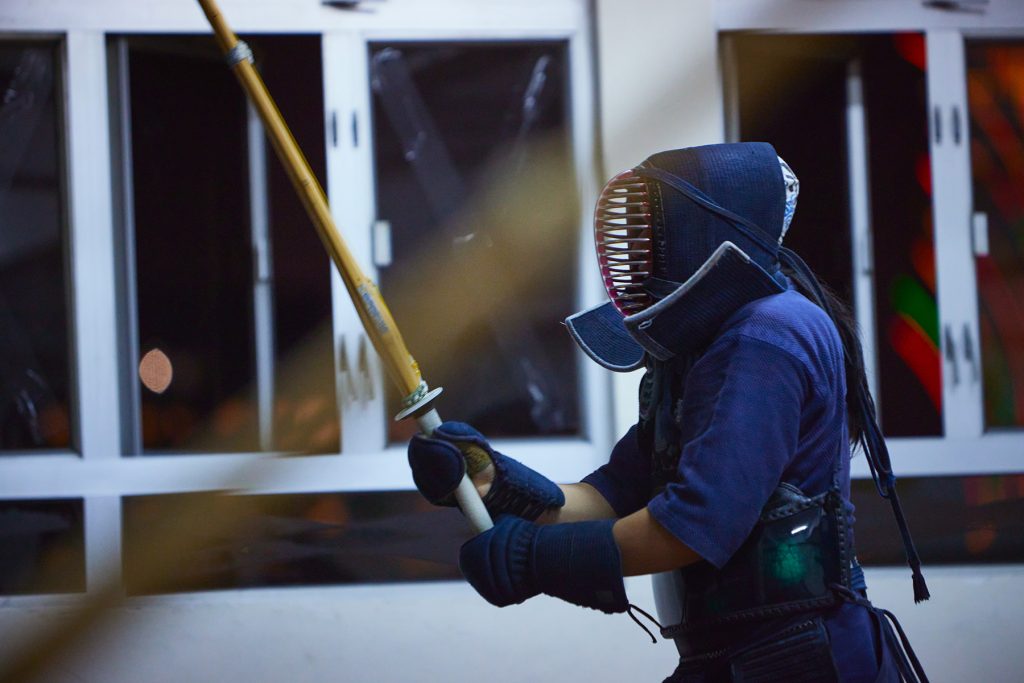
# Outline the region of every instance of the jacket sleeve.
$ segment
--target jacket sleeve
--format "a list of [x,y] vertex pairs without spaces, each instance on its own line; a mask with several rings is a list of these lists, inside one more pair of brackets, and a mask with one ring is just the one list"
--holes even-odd
[[786,350],[759,339],[736,335],[718,339],[691,369],[683,398],[681,421],[683,445],[677,472],[678,478],[647,504],[652,516],[673,535],[716,567],[724,565],[749,535],[761,511],[797,451],[802,409],[810,384],[810,374],[803,363]]
[[649,458],[642,454],[637,437],[637,427],[633,426],[618,442],[612,452],[609,462],[586,477],[582,481],[594,487],[611,506],[619,517],[623,517],[642,508],[649,501],[651,472]]

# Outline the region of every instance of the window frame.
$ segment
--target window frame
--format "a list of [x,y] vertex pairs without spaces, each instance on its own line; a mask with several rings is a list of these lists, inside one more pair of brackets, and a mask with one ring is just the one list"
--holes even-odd
[[[365,272],[376,281],[378,273],[372,257],[373,245],[370,227],[376,219],[369,55],[370,44],[384,42],[470,42],[474,43],[549,40],[566,41],[568,48],[571,136],[581,207],[591,206],[596,198],[592,80],[589,38],[582,25],[573,29],[558,28],[528,31],[501,29],[467,29],[442,31],[369,29],[346,35],[324,35],[325,91],[329,121],[338,121],[337,130],[349,130],[342,122],[355,121],[360,144],[328,146],[328,196],[353,196],[356,200],[347,206],[333,205],[335,221],[352,238],[348,244]],[[576,352],[580,381],[581,433],[579,437],[496,439],[493,445],[558,481],[575,481],[605,461],[612,445],[610,381],[608,374]],[[386,444],[384,375],[378,358],[372,356],[369,380],[373,385],[372,400],[343,400],[343,452],[349,460],[338,465],[363,482],[365,488],[406,489],[408,477],[404,444]],[[580,291],[575,310],[598,304],[604,295],[592,249],[592,237],[588,211],[582,210],[579,218],[580,244],[577,257]],[[351,354],[367,341],[346,298],[334,297],[343,304],[336,314],[343,322],[336,349]],[[335,90],[334,83],[351,85],[352,99]],[[345,421],[357,421],[362,427],[357,434],[344,429]],[[334,274],[335,291],[344,291],[339,275]],[[364,225],[368,229],[346,231],[346,225]],[[404,333],[414,348],[415,330]],[[358,365],[350,354],[348,367]],[[430,381],[429,368],[424,368],[425,380]]]
[[[127,455],[141,450],[132,438],[138,403],[126,383],[124,364],[134,368],[132,346],[122,333],[132,302],[124,298],[125,226],[119,217],[130,187],[125,187],[124,127],[116,125],[125,112],[112,93],[119,75],[110,37],[137,34],[207,33],[209,29],[196,8],[124,6],[114,0],[98,0],[87,7],[72,2],[56,8],[29,4],[11,18],[2,38],[61,39],[68,242],[72,325],[72,420],[79,452],[46,453],[46,457],[0,456],[0,499],[82,498],[85,518],[86,594],[100,592],[110,581],[121,582],[121,498],[129,495],[236,489],[248,494],[406,490],[414,488],[402,446],[385,447],[386,429],[380,363],[371,349],[367,355],[375,400],[350,399],[340,391],[343,380],[336,355],[346,343],[356,352],[361,327],[335,268],[331,277],[337,393],[342,431],[341,454],[282,456],[278,453]],[[235,31],[250,34],[314,33],[321,36],[327,155],[327,191],[337,223],[360,263],[372,277],[370,219],[373,209],[367,42],[383,40],[565,40],[569,46],[572,142],[582,206],[592,205],[597,193],[595,107],[591,20],[586,0],[530,1],[511,6],[496,0],[440,0],[428,6],[379,7],[373,12],[345,12],[326,6],[269,4],[237,9],[231,17]],[[611,376],[579,354],[582,434],[579,438],[500,440],[494,444],[561,481],[575,481],[606,460],[612,443]],[[586,211],[580,211],[579,308],[598,303],[603,296]],[[12,605],[66,604],[82,597],[62,594],[4,597]],[[333,131],[343,140],[342,113],[354,112],[361,133],[359,145],[332,144]],[[354,189],[359,201],[346,204]]]
[[[130,34],[108,34],[108,80],[110,84],[110,110],[112,137],[112,160],[116,169],[113,176],[117,258],[119,341],[122,449],[124,457],[186,457],[211,455],[217,452],[190,451],[176,452],[172,449],[145,450],[142,434],[142,395],[137,368],[140,357],[135,217],[129,51],[135,39],[148,48],[156,46],[156,41],[174,34],[147,35],[139,38]],[[258,113],[250,101],[246,99],[245,118],[247,201],[249,212],[250,255],[253,262],[252,279],[249,284],[251,293],[253,376],[259,450],[253,453],[272,453],[274,419],[275,345],[273,282],[264,276],[274,276],[268,197],[268,163],[274,163]],[[329,259],[325,253],[321,265],[325,270],[331,268]]]
[[[878,15],[863,11],[863,3],[850,3],[860,10],[837,3],[835,14],[794,13],[801,2],[778,0],[768,9],[757,13],[746,0],[730,0],[717,6],[725,95],[725,119],[731,140],[736,138],[738,116],[735,65],[728,32],[773,29],[792,34],[843,34],[885,31],[918,31],[924,34],[928,60],[927,83],[929,146],[933,187],[932,201],[943,378],[942,436],[886,438],[896,472],[901,477],[922,476],[1015,474],[1024,472],[1024,428],[988,431],[984,423],[980,360],[977,280],[972,243],[973,197],[968,104],[966,90],[965,41],[970,38],[1024,38],[1024,9],[1011,11],[1003,9],[978,17],[932,11],[919,5],[879,7]],[[865,131],[860,107],[855,101],[847,107],[848,149],[850,160],[851,237],[855,315],[865,336],[876,328],[872,289],[870,217],[858,217],[870,200],[865,183]],[[869,381],[876,388],[877,351],[873,336],[864,343]],[[850,464],[853,478],[871,477],[866,459],[858,456]],[[975,351],[973,361],[965,357],[965,336]],[[943,135],[937,135],[935,120],[939,119]],[[959,140],[949,133],[959,125]]]

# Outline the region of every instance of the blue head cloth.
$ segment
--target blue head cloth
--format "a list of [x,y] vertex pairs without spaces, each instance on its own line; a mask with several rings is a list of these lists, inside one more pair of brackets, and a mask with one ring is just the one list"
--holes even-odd
[[784,279],[778,275],[778,250],[787,222],[787,186],[793,185],[784,177],[782,164],[773,147],[766,143],[732,143],[675,150],[654,154],[633,170],[647,183],[651,206],[653,271],[644,286],[657,303],[625,319],[610,303],[573,315],[565,321],[575,339],[589,356],[608,369],[626,372],[642,365],[646,353],[662,361],[705,345],[730,314],[750,300],[782,291]]

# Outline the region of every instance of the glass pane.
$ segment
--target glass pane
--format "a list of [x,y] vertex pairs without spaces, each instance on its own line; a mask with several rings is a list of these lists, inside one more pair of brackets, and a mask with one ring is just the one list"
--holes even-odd
[[[250,144],[250,123],[244,94],[208,37],[149,37],[130,40],[128,52],[134,231],[142,442],[145,451],[239,452],[262,450],[338,452],[339,420],[335,396],[328,259],[269,144]],[[319,38],[263,36],[250,42],[267,83],[318,177],[324,177],[325,151]]]
[[69,380],[69,346],[65,264],[64,165],[62,155],[62,118],[57,44],[45,43],[0,42],[0,243],[0,452],[36,449],[62,449],[71,447]]
[[849,40],[808,36],[743,36],[735,39],[739,99],[739,140],[744,141],[768,141],[792,168],[800,180],[798,207],[784,243],[803,257],[819,277],[848,302],[852,300],[852,269],[846,139],[846,65],[857,45]]
[[974,206],[987,223],[987,236],[983,234],[983,227],[976,224],[976,253],[985,249],[977,240],[987,241],[987,252],[976,257],[985,413],[986,425],[997,428],[1024,426],[1024,93],[1021,76],[1024,71],[1024,45],[1020,42],[970,41],[967,46],[967,79],[970,114]]
[[[335,393],[332,313],[329,259],[282,165],[266,143],[267,168],[267,197],[271,253],[272,312],[275,362],[273,380],[273,450],[336,453],[340,450],[339,414]],[[326,150],[320,38],[307,36],[260,36],[246,39],[256,52],[262,76],[318,180],[323,184],[326,177]]]
[[[1017,563],[1024,561],[1024,475],[995,476],[904,478],[899,481],[900,498],[914,537],[915,544],[925,565],[932,564]],[[871,479],[853,481],[853,501],[857,507],[856,543],[858,559],[864,564],[881,565],[905,565],[904,550],[894,523],[890,503],[879,497]]]
[[[431,385],[446,388],[438,407],[444,417],[469,421],[490,436],[570,435],[580,432],[577,359],[571,340],[559,322],[576,307],[578,214],[569,132],[568,68],[565,42],[504,44],[375,44],[370,47],[378,218],[390,224],[391,265],[381,270],[382,289],[411,350]],[[416,425],[409,421],[392,427],[392,440],[407,438]],[[391,390],[388,411],[398,412],[398,397]]]
[[870,36],[743,35],[734,37],[739,115],[739,139],[770,141],[801,179],[799,204],[786,244],[802,255],[818,275],[847,301],[852,300],[849,178],[847,152],[847,82],[850,63],[859,64],[864,97],[874,271],[878,389],[882,426],[888,436],[941,435],[941,384],[930,195],[923,38],[919,33]]
[[471,534],[462,516],[453,509],[440,509],[430,505],[414,492],[326,493],[227,496],[218,494],[159,495],[123,498],[124,536],[123,540],[124,578],[128,593],[135,594],[255,587],[451,579],[460,577],[456,564],[459,547]]
[[943,434],[941,367],[934,239],[933,233],[924,38],[923,34],[907,33],[865,39],[862,63],[869,149],[869,167],[877,342],[878,353],[877,364],[881,424],[887,436],[935,436]]
[[85,590],[85,566],[83,501],[79,499],[54,499],[50,500],[0,500],[0,595],[79,592]]

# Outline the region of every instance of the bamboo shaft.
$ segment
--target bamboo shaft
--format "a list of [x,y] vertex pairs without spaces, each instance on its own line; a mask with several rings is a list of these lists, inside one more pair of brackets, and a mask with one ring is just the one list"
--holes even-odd
[[[336,265],[366,331],[392,379],[404,395],[409,395],[420,386],[421,374],[375,284],[364,274],[342,238],[331,216],[326,196],[254,66],[244,58],[233,65],[232,69],[260,116],[267,134],[313,223],[322,242]],[[198,0],[214,32],[219,46],[226,55],[240,42],[229,27],[214,0]]]
[[[254,66],[246,59],[236,59],[232,69],[259,114],[269,138],[324,245],[337,267],[366,332],[391,377],[404,396],[409,396],[420,389],[422,379],[418,365],[409,352],[393,319],[375,284],[362,271],[346,245],[332,219],[326,196]],[[455,495],[464,514],[479,533],[493,526],[490,517],[469,477],[464,474]],[[212,28],[222,51],[228,56],[238,46],[239,41],[226,22],[214,0],[198,0]],[[429,435],[441,422],[436,411],[431,408],[417,417],[422,430]]]

